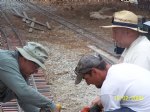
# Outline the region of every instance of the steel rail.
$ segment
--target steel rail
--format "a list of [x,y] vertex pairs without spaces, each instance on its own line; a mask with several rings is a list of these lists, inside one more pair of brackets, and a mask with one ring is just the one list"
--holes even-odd
[[[9,25],[10,28],[10,27],[13,33],[14,33],[14,37],[16,37],[19,40],[18,45],[20,43],[20,46],[23,46],[24,45],[23,41],[21,39],[18,33],[17,33],[18,31],[16,30],[16,28],[13,26],[13,24],[11,23],[10,19],[7,14],[4,12],[3,11],[0,11],[7,24]],[[8,44],[8,49],[13,49],[13,48],[11,48],[11,44],[13,43],[9,42],[8,38],[10,38],[10,37],[7,36],[7,39],[6,39]],[[6,36],[6,34],[5,35]],[[11,38],[12,38],[12,37]],[[11,40],[12,41],[12,40]]]
[[[5,49],[4,44],[3,46],[4,42],[2,42],[3,40],[4,41],[2,36],[4,36],[4,39],[7,39],[6,33],[4,32],[2,28],[0,28],[1,35],[0,39],[1,37],[1,43],[2,48],[0,49]],[[7,49],[9,46],[7,43],[6,45]],[[6,40],[5,40],[6,42],[8,41]]]
[[94,33],[93,33],[82,27],[67,20],[53,13],[49,10],[47,10],[30,2],[20,2],[29,7],[30,7],[30,8],[35,10],[35,11],[40,13],[44,15],[51,20],[52,20],[70,29],[76,33],[87,39],[88,39],[94,43],[95,45],[101,49],[102,49],[106,52],[114,56],[115,56],[115,53],[113,52],[115,47],[114,44],[105,39],[101,38],[102,35],[99,36]]
[[[7,111],[15,111],[15,110],[19,112],[23,112],[18,103],[16,100],[12,100],[12,101],[6,103],[2,103],[1,105],[4,111],[4,112]],[[9,25],[17,40],[19,39],[19,43],[21,43],[18,45],[23,46],[23,43],[19,36],[17,32],[10,20],[6,13],[2,11],[0,11],[7,24]],[[11,39],[11,41],[9,40],[10,36],[9,38],[5,32],[7,31],[4,32],[2,29],[1,31],[3,32],[5,39],[6,37],[7,46],[9,50],[14,49],[13,46],[15,46],[11,44],[14,43],[14,39]]]
[[[118,60],[118,58],[114,52],[114,48],[115,48],[114,44],[102,38],[101,38],[94,33],[91,32],[87,30],[82,27],[75,24],[57,15],[52,13],[51,11],[47,11],[46,9],[42,8],[41,7],[36,5],[30,2],[28,3],[21,2],[25,5],[48,17],[49,19],[53,20],[58,23],[65,26],[66,27],[70,29],[76,33],[84,37],[85,37],[95,43],[95,46],[99,48],[109,55],[110,56],[115,58],[115,60]],[[108,62],[112,64],[116,63],[116,61],[110,59],[99,52],[97,52],[104,56],[105,58]]]

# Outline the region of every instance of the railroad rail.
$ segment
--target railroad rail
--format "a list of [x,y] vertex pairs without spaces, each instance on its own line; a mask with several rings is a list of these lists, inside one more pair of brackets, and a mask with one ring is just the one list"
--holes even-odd
[[2,11],[0,11],[1,14],[4,19],[8,25],[9,27],[6,28],[8,29],[4,31],[1,27],[2,34],[3,32],[4,37],[6,37],[6,43],[9,50],[11,50],[15,48],[13,47],[22,46],[23,46],[23,42],[20,37],[19,35],[20,34],[16,32],[18,32],[16,28],[15,30],[15,27],[14,27],[6,13],[5,13]]
[[[25,42],[24,39],[22,39],[18,32],[19,32],[15,27],[10,20],[8,15],[6,15],[8,14],[2,11],[0,11],[1,14],[3,18],[7,24],[8,25],[7,29],[5,28],[0,28],[0,42],[1,40],[0,47],[2,49],[15,50],[16,47],[21,47],[23,46]],[[50,94],[49,86],[48,86],[46,81],[44,77],[44,74],[42,70],[39,70],[37,74],[33,74],[29,79],[30,86],[32,86],[34,88],[42,94],[48,97],[48,98],[52,99],[52,96]],[[23,112],[22,110],[18,104],[19,103],[15,100],[17,99],[14,99],[9,102],[5,103],[1,103],[1,106],[4,112]]]
[[[118,56],[114,53],[114,49],[115,47],[113,43],[114,42],[111,42],[103,38],[102,38],[104,33],[102,33],[99,35],[96,34],[80,26],[65,19],[64,18],[57,15],[52,12],[51,11],[44,8],[40,6],[34,4],[30,2],[27,3],[21,2],[25,5],[32,9],[33,9],[41,14],[45,15],[48,19],[52,20],[66,27],[82,37],[91,41],[94,46],[100,49],[108,55],[104,55],[104,56],[108,61],[109,62],[113,64],[117,62],[115,61],[118,60]],[[98,51],[94,49],[93,49],[96,53]],[[110,59],[109,57],[111,56],[112,58]],[[99,51],[98,53],[100,53]],[[103,55],[102,53],[101,55]]]
[[108,40],[101,38],[101,35],[99,36],[94,33],[91,32],[82,27],[67,20],[53,13],[49,10],[47,10],[40,6],[34,4],[30,2],[31,3],[27,2],[29,3],[22,2],[23,4],[27,6],[33,10],[35,10],[35,11],[40,13],[40,14],[44,15],[49,19],[54,21],[68,28],[74,32],[78,34],[84,38],[88,39],[89,40],[95,44],[95,45],[101,49],[102,49],[106,52],[114,56],[115,56],[114,50],[114,46],[115,47],[113,43],[108,41]]

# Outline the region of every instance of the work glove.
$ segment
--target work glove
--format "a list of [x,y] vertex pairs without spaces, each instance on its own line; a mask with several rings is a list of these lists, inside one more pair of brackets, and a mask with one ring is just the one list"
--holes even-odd
[[87,106],[83,107],[83,109],[79,112],[90,112],[90,107],[88,106]]
[[61,108],[62,108],[60,104],[56,104],[56,109],[53,111],[50,110],[52,109],[48,108],[41,108],[40,111],[41,112],[61,112]]

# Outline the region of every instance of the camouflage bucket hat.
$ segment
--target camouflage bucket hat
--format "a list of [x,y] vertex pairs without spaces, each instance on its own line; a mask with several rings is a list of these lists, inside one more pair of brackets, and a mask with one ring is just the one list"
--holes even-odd
[[37,64],[44,69],[46,69],[45,65],[44,64],[46,60],[47,58],[48,60],[48,54],[46,48],[40,44],[35,42],[29,42],[22,48],[18,48],[17,46],[17,49],[22,56],[28,60],[35,62]]

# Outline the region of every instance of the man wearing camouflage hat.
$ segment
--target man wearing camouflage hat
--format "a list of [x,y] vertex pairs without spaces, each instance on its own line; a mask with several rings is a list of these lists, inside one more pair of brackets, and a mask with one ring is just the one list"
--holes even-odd
[[100,55],[86,55],[82,57],[81,57],[75,69],[75,74],[77,75],[76,77],[75,84],[79,84],[83,78],[89,86],[91,84],[96,86],[97,88],[101,88],[100,93],[100,97],[101,101],[99,105],[104,108],[104,112],[149,112],[150,110],[150,93],[149,95],[150,89],[150,80],[149,82],[150,76],[150,71],[136,65],[127,63],[124,63],[113,65],[112,66],[105,61]]
[[17,98],[19,104],[24,111],[25,112],[39,112],[40,110],[40,108],[47,108],[52,112],[58,112],[54,103],[48,98],[39,93],[39,92],[27,84],[27,81],[30,75],[34,73],[37,73],[39,68],[42,67],[40,68],[46,69],[45,65],[44,64],[46,60],[47,58],[48,60],[48,54],[46,48],[40,44],[35,42],[29,42],[22,48],[16,48],[18,49],[14,51],[4,50],[0,50],[0,102],[6,102],[11,100],[12,99]]

